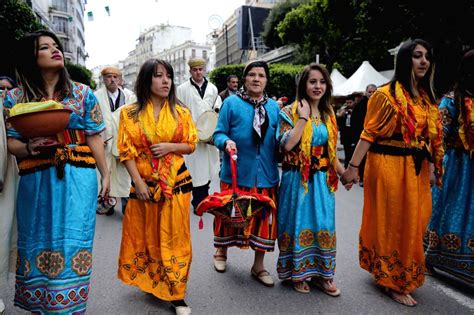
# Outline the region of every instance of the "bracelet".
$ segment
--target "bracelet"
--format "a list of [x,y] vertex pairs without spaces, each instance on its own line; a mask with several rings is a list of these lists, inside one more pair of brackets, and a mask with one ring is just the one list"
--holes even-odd
[[300,115],[299,119],[304,119],[302,120],[308,121],[308,118],[302,117]]
[[360,167],[353,164],[350,162],[349,161],[349,166],[350,166],[357,169]]
[[29,143],[26,143],[26,149],[29,155],[32,155],[32,153],[29,147]]

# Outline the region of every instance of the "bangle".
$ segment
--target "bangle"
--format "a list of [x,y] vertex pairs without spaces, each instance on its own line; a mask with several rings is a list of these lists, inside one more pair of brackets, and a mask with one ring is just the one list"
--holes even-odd
[[26,149],[29,155],[32,155],[32,153],[29,147],[29,143],[26,143]]
[[350,162],[349,161],[349,166],[350,166],[357,169],[360,167],[353,164]]
[[308,118],[304,117],[301,117],[300,115],[299,119],[304,119],[302,120],[308,121]]

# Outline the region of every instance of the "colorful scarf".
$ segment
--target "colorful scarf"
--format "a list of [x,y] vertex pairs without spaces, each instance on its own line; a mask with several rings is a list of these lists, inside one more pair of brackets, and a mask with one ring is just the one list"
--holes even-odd
[[[331,192],[335,192],[337,190],[338,180],[336,169],[336,149],[338,132],[336,119],[333,113],[329,117],[325,117],[325,124],[328,131],[328,145],[329,167],[327,173],[327,182]],[[308,192],[308,185],[307,183],[309,179],[311,166],[311,148],[313,129],[311,120],[307,120],[305,124],[302,136],[300,140],[300,150],[299,154],[300,170],[302,177],[302,184],[306,192]],[[292,104],[291,111],[293,125],[295,125],[299,118],[297,111],[298,101],[296,101]]]
[[472,101],[472,97],[464,97],[464,106],[461,106],[460,111],[458,118],[459,128],[458,133],[462,143],[465,150],[469,152],[469,153],[472,158],[474,151],[474,113]]
[[255,100],[249,97],[249,96],[242,86],[239,91],[236,93],[240,98],[254,106],[253,132],[254,136],[258,143],[263,142],[268,126],[268,121],[266,111],[264,105],[268,102],[268,97],[265,92],[259,100]]
[[164,198],[168,200],[172,198],[172,192],[175,182],[178,170],[177,165],[177,160],[178,156],[174,154],[168,154],[159,158],[153,158],[153,155],[149,147],[153,144],[165,142],[176,142],[176,138],[179,137],[179,133],[183,131],[176,119],[169,105],[168,100],[166,100],[162,107],[157,122],[155,119],[153,104],[150,102],[146,104],[144,109],[139,113],[139,117],[141,137],[144,143],[148,144],[147,152],[152,168],[152,176],[157,182],[153,195],[153,200],[157,202]]

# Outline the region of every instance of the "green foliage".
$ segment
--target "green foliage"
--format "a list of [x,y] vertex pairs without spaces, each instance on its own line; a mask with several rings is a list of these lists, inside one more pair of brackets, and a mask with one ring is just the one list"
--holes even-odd
[[[304,66],[302,65],[280,64],[269,64],[270,75],[270,79],[266,89],[269,96],[278,96],[276,97],[286,96],[290,99],[294,98],[296,91],[296,80],[297,76],[302,70]],[[218,90],[221,91],[226,88],[226,82],[228,75],[236,75],[241,79],[245,64],[239,64],[237,65],[226,65],[216,68],[210,72],[209,77],[210,81],[217,86]]]
[[18,61],[15,58],[15,53],[14,53],[17,42],[24,34],[45,28],[38,20],[29,6],[22,1],[16,0],[2,0],[0,3],[0,37],[2,41],[2,48],[0,51],[0,73],[5,75],[14,76],[14,68]]
[[88,85],[95,91],[96,85],[95,81],[92,80],[92,72],[83,66],[78,64],[66,63],[66,67],[69,74],[72,80]]
[[308,2],[308,0],[286,0],[275,5],[270,12],[267,18],[264,22],[264,30],[262,33],[262,35],[265,45],[271,48],[275,48],[283,46],[283,43],[276,30],[278,23],[283,20],[288,12],[297,7],[301,4]]

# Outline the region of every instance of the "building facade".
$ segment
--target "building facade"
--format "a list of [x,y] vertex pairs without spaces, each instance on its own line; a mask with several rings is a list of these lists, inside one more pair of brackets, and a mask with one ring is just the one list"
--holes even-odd
[[85,65],[85,61],[88,56],[84,49],[85,45],[84,24],[85,0],[31,0],[25,2],[30,6],[35,14],[41,22],[58,36],[64,48],[64,53],[66,61],[76,64]]

